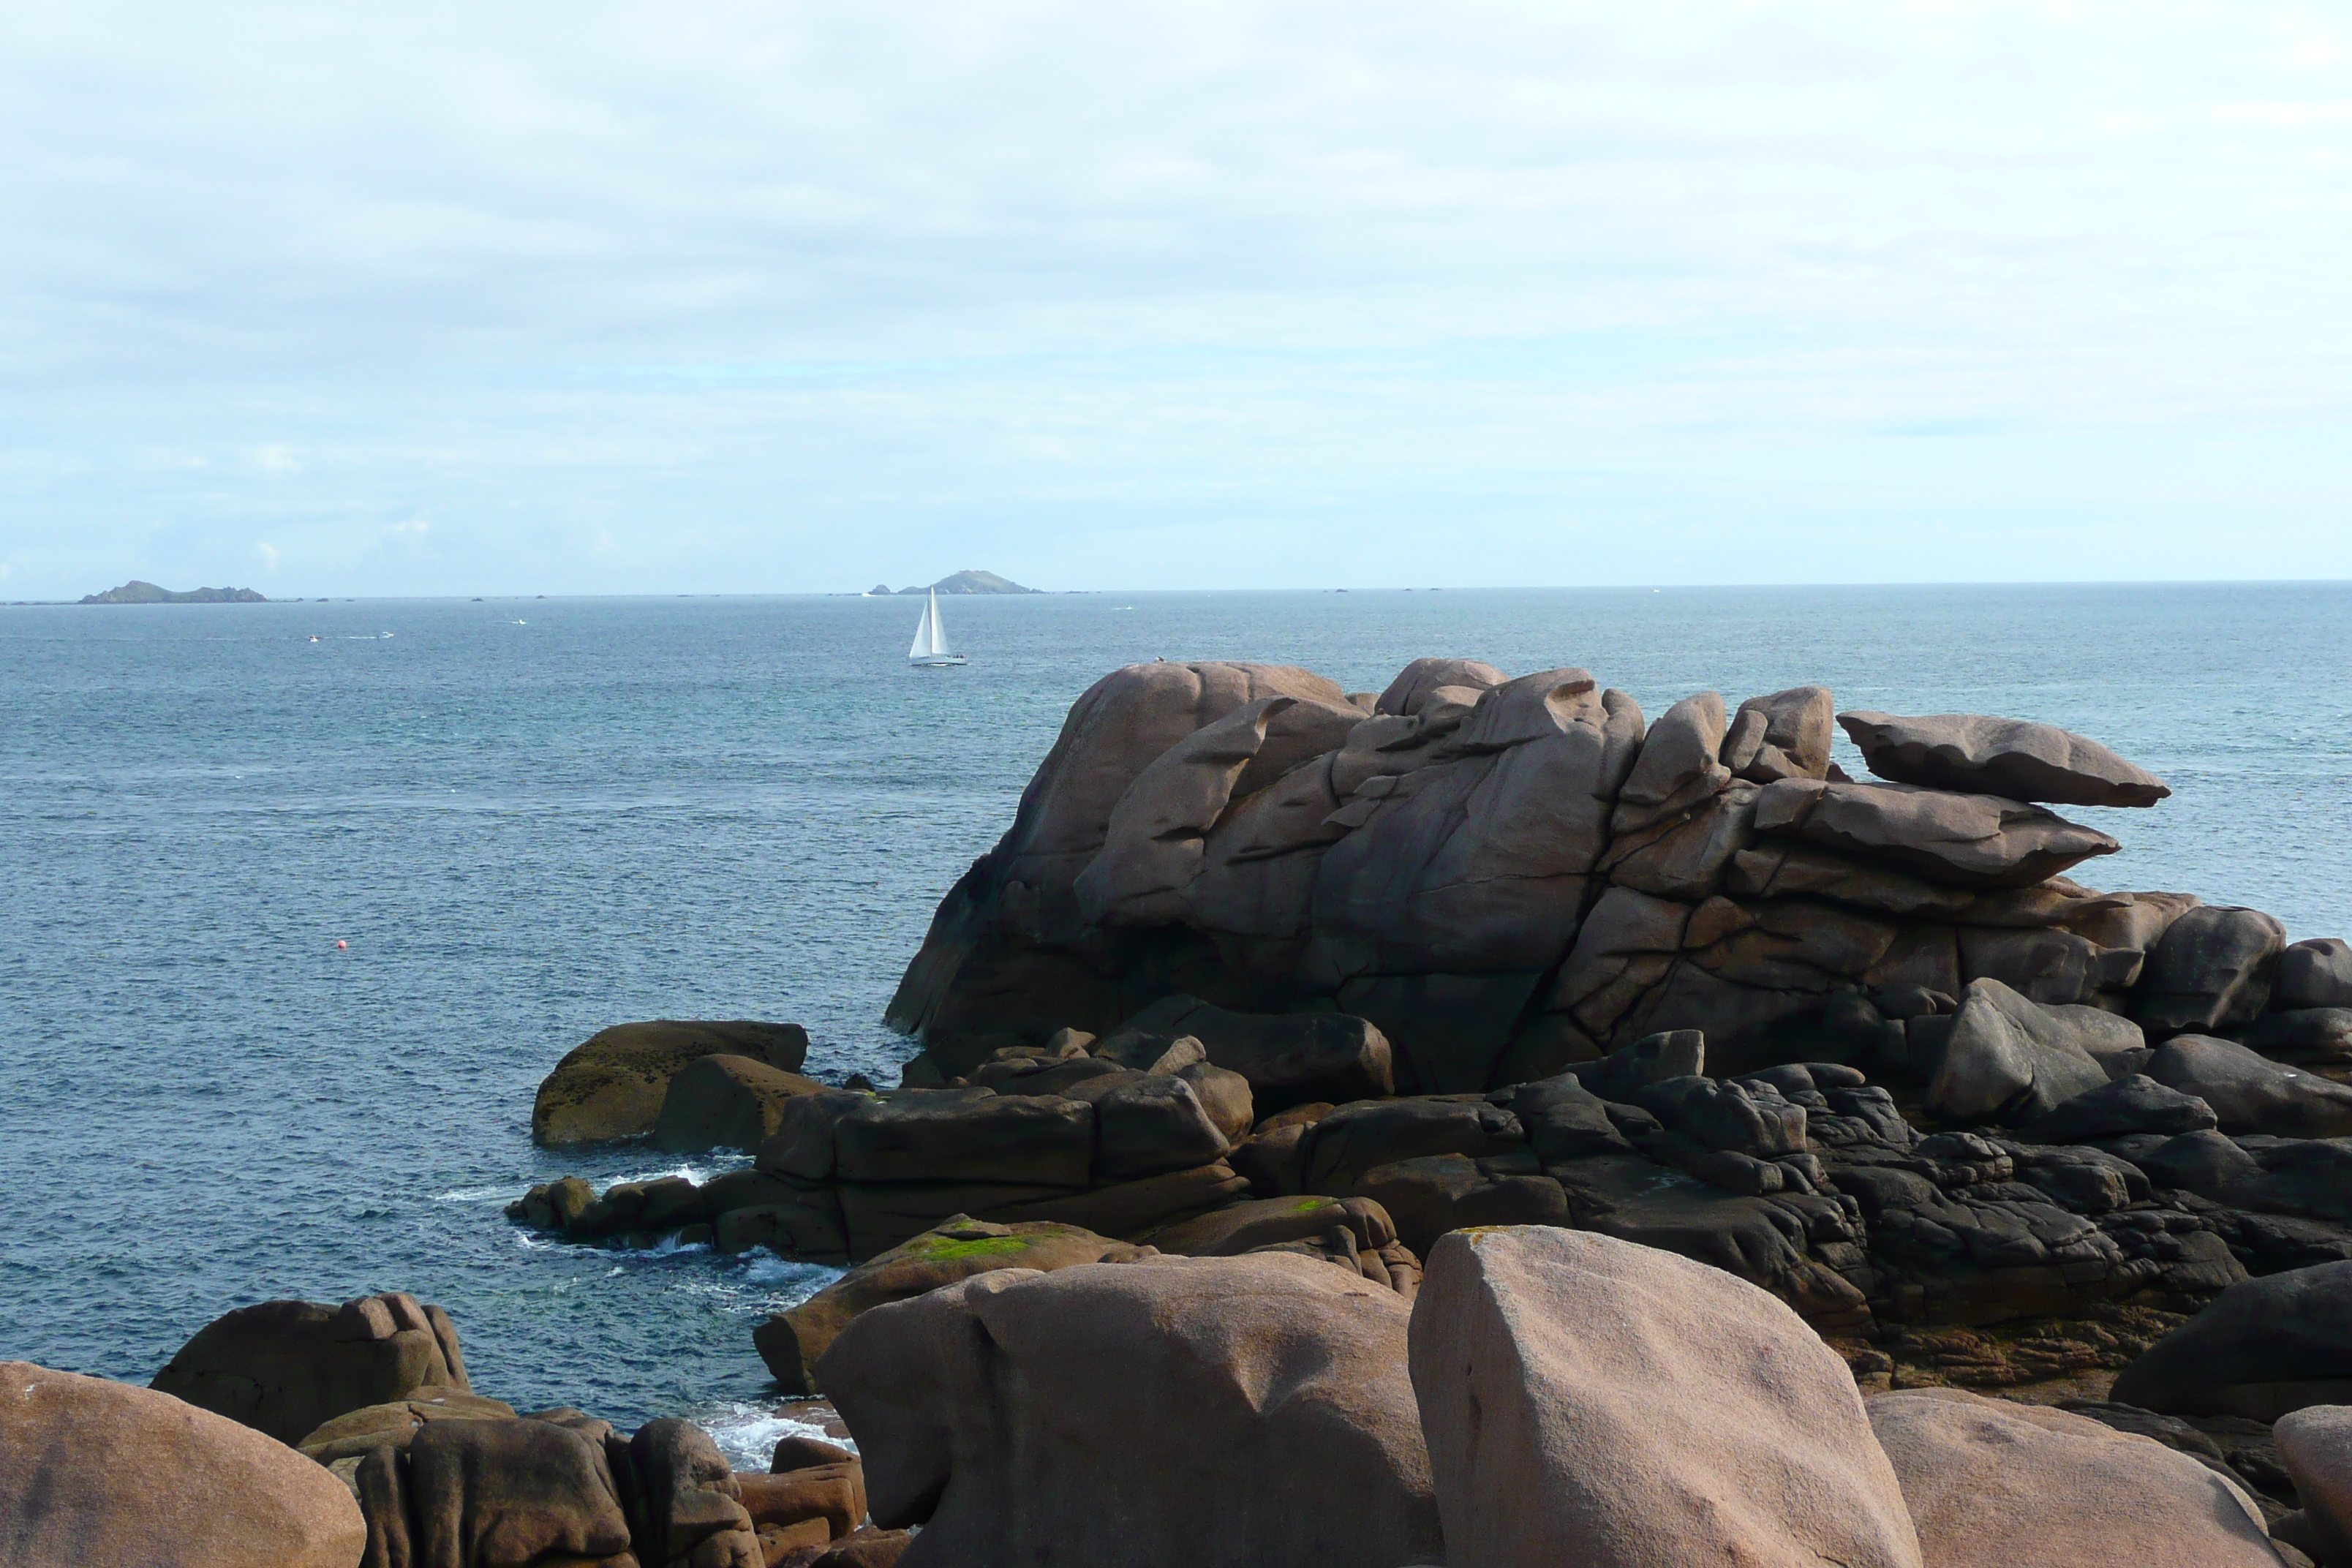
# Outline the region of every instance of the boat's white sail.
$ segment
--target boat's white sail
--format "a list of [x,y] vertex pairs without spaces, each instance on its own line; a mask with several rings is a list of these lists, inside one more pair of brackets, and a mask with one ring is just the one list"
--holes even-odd
[[935,591],[929,594],[908,653],[910,663],[961,663],[961,657],[950,652]]

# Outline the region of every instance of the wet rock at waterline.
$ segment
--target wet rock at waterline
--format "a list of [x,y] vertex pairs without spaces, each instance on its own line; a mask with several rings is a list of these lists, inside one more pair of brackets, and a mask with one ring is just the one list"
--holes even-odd
[[824,1090],[824,1084],[747,1057],[721,1054],[703,1057],[687,1064],[671,1081],[665,1093],[653,1132],[654,1146],[669,1152],[699,1153],[717,1149],[756,1151],[777,1129],[786,1104],[797,1097]]
[[551,1147],[643,1136],[654,1131],[672,1080],[691,1062],[713,1055],[740,1056],[786,1073],[796,1073],[804,1062],[808,1043],[805,1031],[791,1024],[660,1020],[608,1026],[566,1055],[539,1087],[532,1110],[532,1142]]

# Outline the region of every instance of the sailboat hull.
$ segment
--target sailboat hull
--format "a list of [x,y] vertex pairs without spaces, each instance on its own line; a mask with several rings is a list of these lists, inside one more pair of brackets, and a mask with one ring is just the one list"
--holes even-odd
[[968,663],[967,656],[959,654],[945,654],[911,657],[908,662],[912,668],[930,668],[961,667]]

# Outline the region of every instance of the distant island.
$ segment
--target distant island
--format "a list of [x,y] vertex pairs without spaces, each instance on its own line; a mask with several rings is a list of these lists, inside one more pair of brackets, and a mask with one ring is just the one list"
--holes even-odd
[[268,603],[267,597],[249,588],[216,588],[202,587],[189,591],[171,591],[149,582],[135,580],[104,593],[87,595],[78,602],[83,605],[119,604],[179,604]]
[[[1025,587],[989,571],[960,571],[932,584],[905,587],[898,592],[903,595],[920,595],[935,592],[945,595],[1015,595],[1038,594],[1044,591]],[[876,592],[887,592],[887,588],[877,585]]]

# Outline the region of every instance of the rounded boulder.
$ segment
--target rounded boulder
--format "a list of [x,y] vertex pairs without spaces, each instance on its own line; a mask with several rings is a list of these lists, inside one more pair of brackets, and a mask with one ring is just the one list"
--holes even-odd
[[654,1131],[672,1080],[691,1062],[714,1054],[745,1057],[785,1072],[797,1072],[804,1063],[808,1044],[805,1031],[796,1025],[756,1022],[656,1020],[610,1026],[566,1054],[539,1087],[532,1110],[533,1143],[549,1147],[640,1137]]
[[1881,1394],[1868,1403],[1871,1424],[1901,1483],[1926,1562],[1938,1568],[2279,1568],[2262,1514],[2242,1489],[2198,1459],[2144,1436],[2122,1433],[2086,1416],[1937,1387]]
[[136,1564],[140,1568],[356,1568],[366,1542],[366,1523],[352,1494],[329,1470],[248,1426],[155,1391],[19,1363],[0,1363],[0,1563],[14,1564]]

